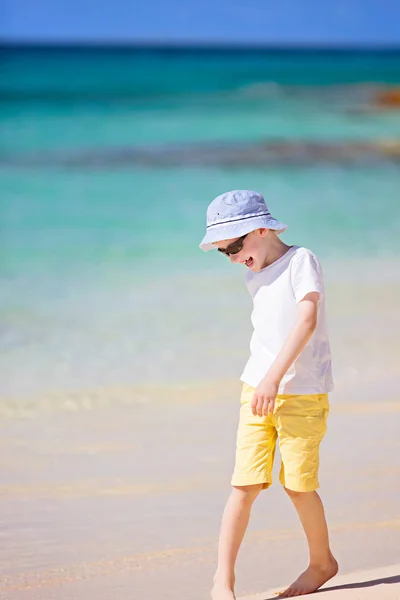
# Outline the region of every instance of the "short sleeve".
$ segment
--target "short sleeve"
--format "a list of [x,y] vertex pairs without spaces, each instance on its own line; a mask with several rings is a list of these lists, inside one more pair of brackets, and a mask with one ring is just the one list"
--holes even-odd
[[308,293],[317,292],[322,297],[324,292],[322,272],[321,267],[316,257],[310,251],[304,251],[295,256],[292,261],[291,268],[291,282],[296,302],[300,302]]

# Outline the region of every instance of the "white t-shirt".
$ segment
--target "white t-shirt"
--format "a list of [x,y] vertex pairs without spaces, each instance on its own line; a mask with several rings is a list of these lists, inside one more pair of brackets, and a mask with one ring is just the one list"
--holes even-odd
[[318,292],[320,296],[318,308],[318,319],[316,329],[305,347],[283,378],[279,390],[278,394],[317,394],[326,393],[334,389],[331,368],[331,355],[326,322],[323,278],[320,264],[313,253],[305,248],[293,246],[278,260],[256,273],[249,271],[246,277],[246,284],[253,299],[253,310],[251,318],[254,329],[250,345],[251,355],[241,376],[243,382],[253,387],[257,387],[277,356],[295,323],[297,315],[297,305],[309,292]]

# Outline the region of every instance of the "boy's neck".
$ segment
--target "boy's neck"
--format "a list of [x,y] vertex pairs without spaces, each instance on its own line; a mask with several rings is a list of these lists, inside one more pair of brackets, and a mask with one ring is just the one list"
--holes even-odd
[[266,257],[263,264],[262,269],[272,264],[277,260],[287,253],[292,246],[289,246],[281,241],[279,237],[275,233],[266,238]]

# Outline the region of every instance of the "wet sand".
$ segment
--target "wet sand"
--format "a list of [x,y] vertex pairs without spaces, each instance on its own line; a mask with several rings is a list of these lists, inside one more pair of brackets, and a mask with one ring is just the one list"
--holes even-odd
[[[158,598],[161,590],[163,598],[184,599],[188,594],[195,599],[206,598],[214,567],[219,520],[229,489],[237,414],[232,408],[240,389],[236,381],[216,384],[163,389],[154,388],[133,405],[69,411],[4,420],[1,425],[1,597],[9,599],[88,598]],[[394,395],[376,402],[357,394],[356,386],[348,385],[332,399],[329,433],[323,445],[321,486],[331,530],[333,548],[345,573],[358,569],[395,564],[400,552],[400,518],[398,507],[400,484],[398,423],[400,402]],[[294,513],[275,478],[275,485],[258,499],[238,565],[238,593],[242,595],[259,592],[294,578],[306,562],[306,546]],[[374,395],[374,381],[369,388]]]

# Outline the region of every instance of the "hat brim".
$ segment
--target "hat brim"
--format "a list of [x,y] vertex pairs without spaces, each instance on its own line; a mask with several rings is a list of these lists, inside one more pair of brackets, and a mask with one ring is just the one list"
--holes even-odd
[[215,244],[219,241],[231,239],[242,236],[260,228],[272,229],[280,233],[287,229],[287,225],[270,216],[259,216],[246,221],[239,221],[227,224],[215,225],[208,229],[199,247],[204,251],[209,251],[217,248]]

